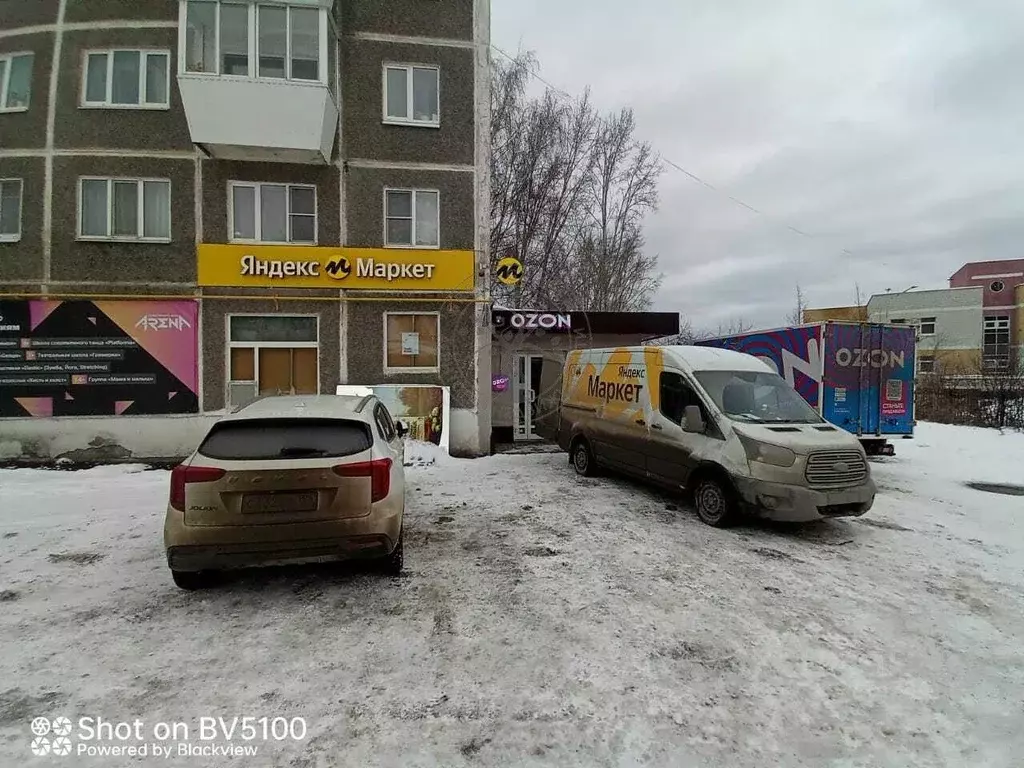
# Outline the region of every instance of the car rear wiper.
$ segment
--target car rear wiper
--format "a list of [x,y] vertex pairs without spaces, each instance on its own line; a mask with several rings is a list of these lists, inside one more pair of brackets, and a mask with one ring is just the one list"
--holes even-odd
[[283,457],[295,457],[318,456],[322,456],[327,453],[324,449],[311,447],[297,446],[289,446],[283,448],[279,451],[279,455]]

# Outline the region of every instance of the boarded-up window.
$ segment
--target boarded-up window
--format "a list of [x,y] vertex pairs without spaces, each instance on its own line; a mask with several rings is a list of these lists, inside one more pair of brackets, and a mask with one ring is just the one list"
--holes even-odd
[[385,368],[424,371],[436,371],[439,367],[439,315],[435,313],[414,314],[410,313],[385,313]]
[[303,394],[318,394],[319,388],[317,317],[276,315],[272,316],[235,316],[230,319],[229,344],[229,400],[232,407],[241,407],[259,396]]

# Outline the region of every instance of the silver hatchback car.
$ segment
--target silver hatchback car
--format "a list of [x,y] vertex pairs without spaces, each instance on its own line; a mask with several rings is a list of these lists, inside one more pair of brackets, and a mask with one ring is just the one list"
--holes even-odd
[[267,397],[215,422],[195,452],[172,472],[164,530],[166,556],[175,583],[184,590],[204,587],[211,571],[248,566],[376,557],[388,573],[398,574],[403,566],[403,522],[405,503],[404,446],[405,429],[375,396],[353,397],[324,395]]

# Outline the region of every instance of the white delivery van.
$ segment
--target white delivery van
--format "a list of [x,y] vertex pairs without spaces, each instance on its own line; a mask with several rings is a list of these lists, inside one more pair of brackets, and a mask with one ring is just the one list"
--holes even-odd
[[557,426],[558,440],[578,474],[589,475],[602,467],[634,476],[671,489],[692,492],[699,517],[707,524],[721,527],[733,523],[744,512],[783,521],[809,521],[823,518],[864,515],[871,507],[876,493],[865,451],[854,436],[824,421],[784,379],[756,357],[728,350],[687,346],[639,346],[570,351],[564,365]]

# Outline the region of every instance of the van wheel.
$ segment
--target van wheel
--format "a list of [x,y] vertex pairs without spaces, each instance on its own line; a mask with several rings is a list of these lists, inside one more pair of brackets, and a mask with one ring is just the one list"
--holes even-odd
[[572,445],[570,453],[570,461],[577,474],[584,477],[592,477],[596,472],[596,468],[592,452],[586,440],[582,439],[577,439]]
[[702,522],[711,526],[722,528],[732,526],[737,520],[738,516],[737,505],[730,488],[720,480],[712,476],[706,476],[699,479],[694,489],[694,500],[697,513]]

